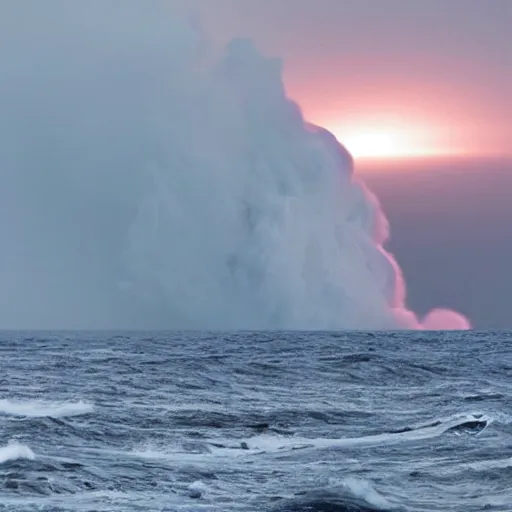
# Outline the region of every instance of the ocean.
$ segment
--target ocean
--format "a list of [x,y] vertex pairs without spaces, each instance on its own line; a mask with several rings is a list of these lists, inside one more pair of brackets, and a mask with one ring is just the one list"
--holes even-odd
[[0,510],[14,511],[168,511],[366,512],[371,511],[512,511],[510,484],[512,476],[512,334],[508,332],[415,332],[240,332],[236,333],[152,332],[4,332],[1,336],[2,366],[0,406]]

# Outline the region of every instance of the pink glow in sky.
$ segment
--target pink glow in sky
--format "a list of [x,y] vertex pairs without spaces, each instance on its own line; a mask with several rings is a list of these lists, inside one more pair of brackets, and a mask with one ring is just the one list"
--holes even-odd
[[235,36],[250,37],[265,53],[283,58],[285,81],[289,94],[299,102],[308,118],[334,132],[359,157],[392,157],[456,155],[475,156],[512,156],[512,100],[512,31],[512,0],[436,0],[422,1],[400,0],[233,0],[174,0],[175,4],[198,13],[202,30],[221,43]]
[[[418,84],[399,97],[392,88],[387,92],[383,89],[378,96],[365,95],[364,92],[355,93],[348,98],[332,99],[332,104],[326,97],[316,96],[312,93],[293,92],[293,86],[288,87],[293,97],[304,97],[301,103],[307,117],[328,128],[351,152],[356,159],[381,158],[409,158],[443,156],[481,156],[505,151],[498,143],[497,128],[491,127],[484,131],[462,105],[458,105],[456,101],[444,103],[429,96],[429,90],[422,94],[418,94],[422,86]],[[449,97],[448,93],[437,92],[439,97]],[[416,86],[416,94],[410,93]],[[486,136],[480,134],[480,130],[486,132]],[[338,107],[328,107],[329,103]]]

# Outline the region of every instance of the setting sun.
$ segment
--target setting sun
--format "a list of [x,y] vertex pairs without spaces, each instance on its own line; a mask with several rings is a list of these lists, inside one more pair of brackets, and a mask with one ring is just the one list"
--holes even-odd
[[404,114],[403,116],[395,115],[383,115],[372,117],[353,117],[344,119],[343,124],[327,120],[323,123],[347,149],[351,153],[355,160],[392,160],[457,155],[466,153],[458,142],[449,126],[445,126],[426,115],[417,118]]
[[380,126],[358,126],[355,122],[353,127],[341,128],[331,128],[336,137],[349,151],[355,159],[388,159],[427,156],[437,153],[434,147],[431,135],[424,129],[414,129],[414,125],[408,129],[404,127],[388,126],[384,122]]
[[407,148],[407,140],[399,134],[380,132],[362,132],[360,133],[347,134],[342,140],[343,143],[355,158],[365,158],[394,157],[408,153]]

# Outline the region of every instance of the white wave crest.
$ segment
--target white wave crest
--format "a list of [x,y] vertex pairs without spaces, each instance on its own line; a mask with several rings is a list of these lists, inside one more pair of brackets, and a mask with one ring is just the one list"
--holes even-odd
[[200,449],[192,451],[181,445],[164,446],[148,443],[133,450],[130,454],[139,458],[172,460],[184,464],[216,460],[223,461],[257,456],[265,454],[275,454],[279,456],[291,455],[296,452],[304,453],[310,451],[350,448],[360,446],[378,446],[414,442],[437,438],[452,430],[459,434],[458,427],[464,428],[464,425],[479,422],[486,425],[492,424],[492,417],[477,413],[473,414],[457,414],[457,415],[396,433],[384,433],[358,437],[331,439],[333,438],[307,438],[299,436],[288,437],[276,434],[260,434],[244,440],[236,439],[217,439],[211,442],[205,441]]
[[264,452],[281,452],[291,450],[304,450],[338,448],[361,446],[367,446],[383,445],[424,440],[435,438],[466,423],[479,421],[488,425],[492,422],[492,418],[484,415],[476,414],[459,414],[446,419],[434,422],[430,425],[422,426],[396,433],[385,433],[360,437],[335,439],[319,438],[310,439],[297,436],[288,438],[283,436],[264,434],[248,439],[246,443],[250,450]]
[[0,400],[0,414],[15,416],[32,417],[52,417],[57,418],[81,415],[91,413],[94,409],[93,405],[82,401],[74,402],[49,402],[37,400],[33,401],[13,401],[12,400]]
[[6,445],[7,446],[0,447],[0,464],[13,460],[24,459],[32,460],[35,459],[35,455],[33,451],[26,445],[20,443],[16,441],[13,441]]
[[340,481],[331,480],[331,484],[337,484],[346,489],[354,496],[362,499],[373,506],[384,509],[390,509],[392,504],[376,491],[376,490],[370,482],[361,478],[349,477]]

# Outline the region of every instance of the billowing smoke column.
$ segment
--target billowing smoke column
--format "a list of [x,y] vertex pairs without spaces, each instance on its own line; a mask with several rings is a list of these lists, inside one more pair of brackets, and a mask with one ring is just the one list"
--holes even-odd
[[1,273],[0,320],[1,327],[74,328],[352,329],[431,328],[468,328],[467,320],[455,313],[439,309],[429,314],[423,326],[405,306],[405,288],[398,265],[382,247],[388,235],[388,225],[374,196],[352,176],[352,158],[328,131],[305,122],[298,106],[287,98],[281,79],[281,61],[263,58],[247,40],[232,41],[212,66],[200,66],[204,44],[191,29],[143,2],[48,2],[32,3],[28,11],[21,2],[4,2],[0,8],[0,167],[3,181],[0,196]]

